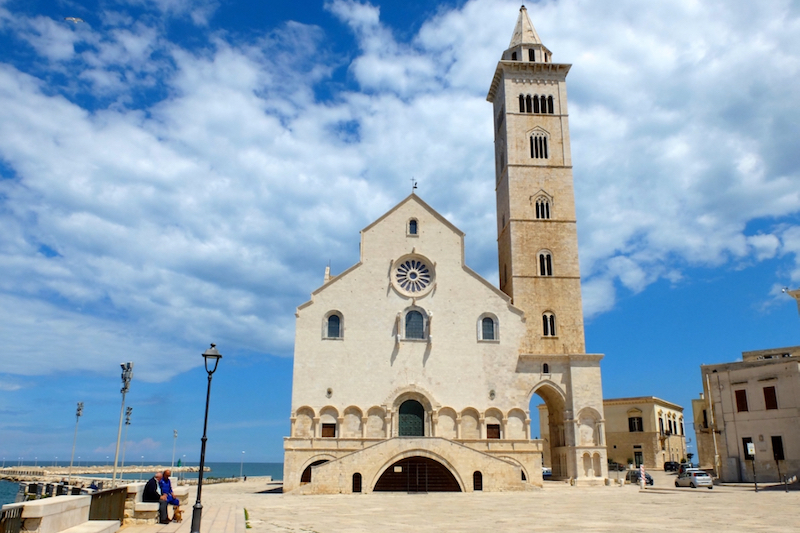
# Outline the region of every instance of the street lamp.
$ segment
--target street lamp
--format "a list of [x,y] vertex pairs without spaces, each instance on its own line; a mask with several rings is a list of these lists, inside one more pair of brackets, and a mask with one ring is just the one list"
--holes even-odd
[[[131,421],[132,407],[126,407],[125,430],[125,435],[123,445],[123,451],[121,463],[121,470],[124,469],[126,451],[127,443],[127,436],[129,428]],[[123,475],[121,471],[120,476],[121,480]]]
[[205,455],[207,436],[206,437],[210,393],[212,377],[222,356],[215,348],[215,344],[212,343],[209,348],[202,354],[205,361],[205,366],[208,376],[208,383],[206,403],[203,435],[201,439],[201,452],[198,478],[197,495],[197,499],[193,509],[191,528],[191,533],[200,533],[200,527],[202,512],[201,495]]
[[174,430],[173,449],[171,467],[174,468],[175,462],[175,455],[176,443],[178,435],[178,433],[177,429]]
[[83,402],[77,402],[76,423],[74,435],[72,452],[71,457],[70,466],[68,476],[68,485],[72,484],[71,483],[71,476],[74,457],[76,442],[78,426],[79,419],[82,415],[83,407]]
[[125,396],[128,391],[133,374],[133,362],[121,363],[122,372],[121,376],[122,382],[121,395],[122,393],[122,402],[121,407],[117,441],[116,446],[114,467],[112,473],[112,487],[116,487],[116,475],[122,429],[123,421],[123,416],[125,409]]

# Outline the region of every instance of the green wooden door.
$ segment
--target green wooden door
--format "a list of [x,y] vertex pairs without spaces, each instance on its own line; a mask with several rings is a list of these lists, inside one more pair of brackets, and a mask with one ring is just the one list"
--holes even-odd
[[400,406],[399,413],[399,436],[424,436],[424,408],[420,403],[414,400],[407,400]]

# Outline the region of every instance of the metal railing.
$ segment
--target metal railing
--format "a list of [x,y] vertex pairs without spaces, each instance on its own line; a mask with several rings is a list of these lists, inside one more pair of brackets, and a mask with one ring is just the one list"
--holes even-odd
[[122,521],[124,517],[124,508],[127,492],[127,487],[123,486],[117,488],[99,491],[92,494],[92,497],[89,514],[89,520],[118,520]]
[[20,533],[22,522],[22,516],[21,518],[23,507],[19,506],[0,511],[0,530],[3,533]]

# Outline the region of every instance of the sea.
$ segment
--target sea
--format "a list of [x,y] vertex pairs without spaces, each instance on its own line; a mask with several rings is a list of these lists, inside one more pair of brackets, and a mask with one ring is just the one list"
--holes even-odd
[[[271,476],[275,480],[282,480],[283,470],[283,463],[259,463],[206,462],[205,466],[211,469],[203,474],[204,479],[237,477],[241,474],[245,476]],[[0,480],[0,505],[14,502],[19,487],[19,483]],[[145,473],[131,473],[122,475],[123,479],[147,481],[155,472],[149,474]],[[183,473],[175,473],[173,477],[192,479],[197,479],[198,472],[187,472]],[[106,466],[107,462],[97,462],[82,466]],[[68,462],[59,461],[55,466],[64,467],[70,466]],[[110,478],[112,474],[99,474],[92,476],[99,478]],[[186,462],[185,466],[199,466],[197,462]],[[54,462],[50,462],[39,466],[52,466]],[[163,465],[169,465],[171,461],[167,461],[158,464]],[[24,466],[35,466],[26,462]]]

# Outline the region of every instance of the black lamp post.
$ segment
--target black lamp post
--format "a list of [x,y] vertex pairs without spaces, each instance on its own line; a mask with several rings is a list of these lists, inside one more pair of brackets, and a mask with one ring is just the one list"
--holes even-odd
[[212,343],[210,347],[202,354],[205,360],[205,368],[208,374],[208,385],[206,403],[204,426],[203,435],[201,441],[201,453],[198,477],[197,495],[197,499],[193,509],[191,528],[191,533],[200,533],[200,526],[202,515],[201,495],[205,456],[205,452],[207,437],[206,435],[207,427],[209,402],[212,376],[216,369],[218,363],[222,356],[215,348],[215,344]]

